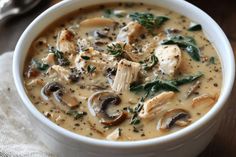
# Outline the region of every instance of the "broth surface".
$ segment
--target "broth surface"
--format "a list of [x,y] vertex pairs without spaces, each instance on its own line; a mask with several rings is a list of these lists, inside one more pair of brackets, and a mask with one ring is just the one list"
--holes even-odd
[[[206,114],[216,102],[221,89],[222,77],[220,60],[213,45],[205,36],[202,30],[192,21],[184,16],[163,8],[133,3],[116,3],[80,9],[58,20],[50,26],[35,39],[28,53],[28,57],[25,63],[24,77],[25,87],[29,97],[38,110],[53,122],[62,127],[78,134],[99,139],[126,141],[142,140],[162,136],[179,130],[193,123]],[[109,94],[99,96],[97,104],[90,97],[96,93],[105,93]],[[155,20],[155,26],[148,25],[147,15]],[[172,39],[178,37],[173,43],[163,41]],[[195,53],[199,51],[200,57],[198,62]],[[175,57],[166,56],[169,53]],[[89,100],[93,105],[88,105]],[[181,54],[177,56],[179,49]],[[128,24],[134,22],[133,26]],[[183,81],[180,84],[177,80]]]

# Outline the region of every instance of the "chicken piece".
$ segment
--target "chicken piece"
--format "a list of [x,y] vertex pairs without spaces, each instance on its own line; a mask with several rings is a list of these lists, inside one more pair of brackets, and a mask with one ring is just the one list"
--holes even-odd
[[159,61],[159,67],[161,71],[165,74],[172,76],[176,73],[175,72],[179,67],[181,63],[182,57],[181,51],[179,47],[176,45],[161,45],[160,47],[159,45],[155,51],[155,54]]
[[50,68],[49,68],[47,73],[51,74],[49,75],[51,76],[55,76],[52,74],[56,73],[56,75],[60,77],[60,78],[65,80],[66,81],[70,81],[69,78],[70,74],[70,70],[66,69],[63,67],[59,65],[54,65]]
[[122,129],[118,128],[116,129],[106,137],[106,139],[111,141],[115,141],[119,139],[121,135],[121,130]]
[[55,57],[54,53],[49,53],[46,57],[42,59],[43,63],[51,65],[54,65],[55,63]]
[[96,18],[93,18],[87,19],[81,22],[80,23],[80,27],[102,27],[109,26],[113,26],[117,24],[118,23],[113,20],[108,18],[94,17]]
[[212,96],[208,94],[205,94],[201,95],[197,97],[193,98],[192,102],[192,106],[193,108],[198,106],[201,105],[206,105],[211,106],[215,104],[218,99],[218,94],[216,94],[213,96]]
[[171,99],[175,96],[175,93],[171,91],[169,92],[163,92],[153,98],[148,100],[144,102],[144,104],[143,108],[139,114],[139,118],[140,117],[144,119],[148,118],[152,118],[158,113],[162,110],[162,106],[164,105]]
[[126,43],[127,44],[132,44],[142,33],[143,35],[145,31],[144,27],[137,22],[132,22],[134,21],[130,22],[126,26],[122,28],[117,36],[116,41],[121,41]]
[[138,75],[138,73],[140,69],[140,64],[138,63],[129,61],[125,59],[122,59],[118,64],[117,72],[115,77],[114,82],[112,86],[112,89],[117,92],[122,92],[126,90],[129,90],[130,84],[136,80]]
[[66,54],[75,54],[76,52],[77,47],[76,47],[74,34],[70,31],[65,29],[63,30],[58,34],[57,42],[56,46],[57,44],[57,49],[62,52]]
[[87,69],[87,67],[92,65],[92,66],[96,67],[96,71],[103,71],[108,67],[115,67],[117,64],[117,62],[113,56],[103,53],[100,52],[95,50],[91,47],[85,51],[79,52],[81,53],[77,55],[75,59],[75,62],[77,69],[81,71],[81,72],[85,72]]

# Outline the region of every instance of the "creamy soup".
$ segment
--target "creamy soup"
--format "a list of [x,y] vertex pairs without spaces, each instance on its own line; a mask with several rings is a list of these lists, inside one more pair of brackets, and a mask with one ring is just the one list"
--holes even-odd
[[202,117],[213,107],[217,100],[220,92],[222,80],[221,64],[215,48],[203,33],[201,25],[179,14],[163,8],[151,6],[140,3],[117,3],[105,5],[95,6],[87,8],[80,8],[76,11],[58,20],[48,27],[35,39],[29,50],[27,59],[25,63],[24,76],[25,88],[31,101],[40,112],[57,125],[78,134],[94,138],[118,141],[129,141],[149,139],[166,135],[187,127]]

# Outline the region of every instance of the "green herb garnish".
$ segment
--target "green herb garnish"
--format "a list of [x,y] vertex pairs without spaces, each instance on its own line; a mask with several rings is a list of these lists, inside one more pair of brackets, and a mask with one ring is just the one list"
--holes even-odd
[[161,44],[164,45],[169,45],[176,44],[180,47],[186,50],[186,52],[190,55],[192,59],[196,61],[200,61],[200,51],[196,44],[196,42],[194,38],[187,36],[175,35],[177,36],[173,36],[168,39],[163,40]]
[[117,43],[118,44],[112,44],[110,47],[108,44],[107,49],[107,51],[112,55],[116,57],[117,57],[121,56],[124,52],[124,49],[126,45],[125,43],[122,47],[122,45]]
[[148,63],[144,63],[146,62],[142,63],[143,67],[144,70],[148,70],[155,66],[158,62],[158,58],[154,55],[153,54],[150,58]]
[[96,67],[92,65],[88,65],[87,68],[88,73],[93,73],[96,69]]
[[194,75],[188,76],[187,76],[177,79],[173,81],[171,81],[173,85],[174,84],[175,86],[179,86],[185,84],[190,83],[198,79],[204,75],[200,72]]
[[68,59],[64,57],[64,56],[63,52],[62,52],[51,46],[49,46],[49,53],[53,53],[55,56],[57,60],[57,63],[62,66],[66,66],[70,65],[70,63]]
[[49,65],[47,64],[42,63],[36,60],[32,60],[32,65],[35,65],[38,70],[43,71],[47,70],[49,67]]
[[138,115],[141,110],[142,110],[143,106],[143,98],[141,98],[141,99],[134,109],[129,107],[126,109],[129,113],[133,114],[130,121],[130,124],[135,125],[136,125],[140,124],[141,120],[139,116]]
[[153,32],[154,29],[158,28],[162,25],[168,20],[169,20],[169,18],[164,16],[155,16],[151,13],[140,13],[137,12],[133,13],[129,15],[133,21],[136,21],[145,27],[149,32]]
[[210,57],[209,62],[208,60],[208,65],[212,64],[216,64],[215,61],[215,57]]
[[69,110],[67,113],[67,114],[72,116],[76,119],[79,119],[88,114],[86,113],[88,112],[83,112],[75,110]]
[[189,27],[188,30],[189,31],[198,31],[202,30],[202,26],[199,24],[195,24],[195,23]]
[[87,56],[81,56],[81,58],[85,60],[89,60],[91,58]]

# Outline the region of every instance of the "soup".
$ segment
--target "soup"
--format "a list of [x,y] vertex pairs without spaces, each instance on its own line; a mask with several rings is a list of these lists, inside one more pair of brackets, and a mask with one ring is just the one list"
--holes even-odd
[[37,109],[49,119],[56,124],[75,133],[93,138],[117,141],[129,141],[149,139],[166,135],[187,127],[205,115],[215,104],[220,93],[222,77],[220,60],[212,43],[205,37],[201,25],[179,14],[163,8],[145,5],[141,3],[115,3],[79,9],[48,26],[34,41],[29,50],[24,70],[24,80],[25,88],[30,99]]

